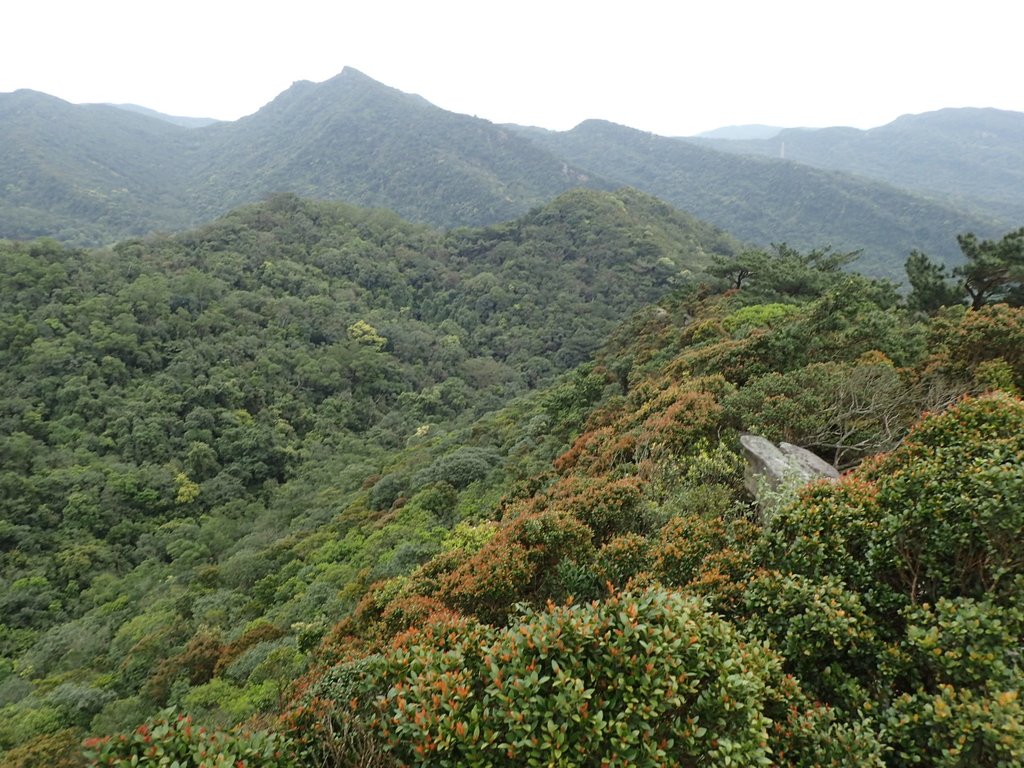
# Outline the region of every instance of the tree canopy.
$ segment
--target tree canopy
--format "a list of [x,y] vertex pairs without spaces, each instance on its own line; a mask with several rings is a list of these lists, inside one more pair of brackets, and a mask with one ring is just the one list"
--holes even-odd
[[[497,764],[522,761],[558,765],[1014,766],[1024,761],[1021,495],[1024,491],[1024,309],[996,301],[941,307],[931,317],[902,303],[894,286],[842,270],[847,255],[776,246],[737,291],[704,271],[715,253],[724,264],[739,250],[729,238],[628,189],[616,194],[577,191],[504,226],[439,233],[388,214],[280,196],[194,232],[129,241],[102,251],[70,251],[51,241],[0,245],[0,759],[13,766],[208,764],[295,767]],[[750,495],[739,435],[750,432],[800,445],[847,471],[839,481]]]
[[1017,306],[1024,302],[1024,227],[1006,234],[999,240],[980,240],[972,233],[957,235],[957,242],[966,261],[951,271],[933,262],[921,252],[915,250],[904,265],[913,290],[910,299],[911,306],[931,313],[948,304],[966,302],[970,308],[976,310],[993,301],[1003,301]]

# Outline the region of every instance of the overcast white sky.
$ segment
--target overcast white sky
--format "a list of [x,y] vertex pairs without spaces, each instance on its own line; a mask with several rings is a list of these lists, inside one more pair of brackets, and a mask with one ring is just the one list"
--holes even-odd
[[0,14],[4,30],[0,51],[0,93],[28,87],[74,102],[137,103],[170,114],[234,119],[257,110],[296,80],[326,81],[348,64],[385,84],[421,95],[442,108],[498,121],[567,129],[588,118],[601,118],[666,135],[688,135],[724,125],[758,123],[785,126],[850,125],[867,129],[900,116],[946,107],[979,106],[1024,111],[1021,46],[1024,5],[1020,0],[844,0],[619,0],[490,0],[350,1],[106,0],[8,0]]

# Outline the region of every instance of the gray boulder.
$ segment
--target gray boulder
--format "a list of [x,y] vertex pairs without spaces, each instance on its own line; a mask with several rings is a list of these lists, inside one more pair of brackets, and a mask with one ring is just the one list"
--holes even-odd
[[770,489],[775,489],[792,480],[803,483],[822,478],[837,480],[840,474],[833,466],[806,449],[784,442],[777,445],[765,438],[757,435],[744,434],[739,438],[747,463],[744,478],[745,487],[756,498],[765,481]]

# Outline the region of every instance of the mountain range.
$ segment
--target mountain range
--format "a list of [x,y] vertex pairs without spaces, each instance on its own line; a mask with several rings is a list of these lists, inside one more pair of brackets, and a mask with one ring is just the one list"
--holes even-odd
[[[0,232],[50,233],[26,242],[0,238],[0,764],[7,768],[75,768],[164,764],[316,768],[477,765],[736,765],[989,768],[1024,764],[1024,560],[1024,310],[1019,305],[1021,231],[993,243],[964,240],[974,274],[991,267],[1001,290],[954,289],[928,259],[912,259],[913,291],[905,300],[892,283],[845,271],[850,256],[818,246],[867,249],[857,267],[895,274],[905,247],[925,248],[989,220],[864,177],[773,158],[737,155],[592,119],[565,133],[491,123],[450,113],[349,70],[325,84],[298,83],[257,113],[236,122],[187,127],[172,117],[21,92],[0,97]],[[766,451],[749,452],[752,434],[781,458],[789,448],[845,474],[799,489],[784,475],[753,482]],[[750,241],[775,241],[765,252],[750,251],[714,219]],[[51,236],[107,243],[95,250],[70,247]],[[360,198],[378,209],[317,198]]]
[[960,108],[903,116],[881,127],[863,130],[845,127],[776,129],[775,135],[710,134],[692,139],[702,146],[726,152],[786,159],[811,166],[852,173],[945,200],[952,204],[1015,222],[1024,219],[1024,114],[994,109]]
[[[739,156],[734,152],[774,141],[704,140],[702,146],[592,119],[565,133],[500,124],[439,109],[420,97],[392,89],[349,67],[324,83],[298,82],[253,115],[231,122],[185,127],[180,119],[107,105],[73,105],[42,93],[22,90],[0,97],[0,236],[16,239],[50,236],[71,244],[92,245],[158,230],[174,230],[205,223],[238,205],[282,192],[392,209],[407,219],[447,228],[485,225],[512,219],[570,189],[582,186],[608,190],[627,185],[645,191],[753,243],[786,242],[797,247],[831,246],[864,252],[858,270],[898,277],[907,254],[916,247],[949,264],[960,258],[954,236],[968,230],[987,237],[998,235],[1017,221],[1011,198],[1021,153],[1004,152],[1003,187],[989,196],[998,204],[983,207],[980,190],[969,203],[933,189],[910,192],[894,186],[902,178],[872,179],[868,165],[849,168],[861,176],[774,158]],[[943,134],[946,117],[938,113],[903,121],[898,142],[912,142],[915,135],[946,137],[922,145],[917,165],[947,169],[930,174],[936,178],[958,179],[948,159],[956,139]],[[985,186],[984,163],[965,158],[959,174]],[[881,132],[880,143],[898,134]]]

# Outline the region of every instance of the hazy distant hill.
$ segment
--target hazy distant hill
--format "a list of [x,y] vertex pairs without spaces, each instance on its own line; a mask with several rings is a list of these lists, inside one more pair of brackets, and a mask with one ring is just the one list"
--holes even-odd
[[0,97],[0,237],[27,238],[48,235],[71,243],[91,243],[129,234],[139,234],[158,228],[182,228],[193,220],[181,191],[186,181],[186,166],[193,150],[188,130],[157,119],[106,105],[74,105],[39,92],[20,90]]
[[898,277],[907,254],[915,247],[952,262],[960,256],[954,235],[969,230],[994,235],[998,227],[986,220],[885,185],[790,162],[753,157],[740,157],[676,139],[667,138],[598,120],[588,120],[568,132],[543,132],[530,129],[526,135],[547,149],[602,176],[635,186],[717,225],[744,239],[760,243],[781,242],[803,248],[830,244],[841,250],[864,249],[864,256],[854,267],[866,272]]
[[916,115],[905,115],[886,125],[868,130],[850,128],[786,129],[771,137],[725,141],[710,136],[698,139],[703,145],[722,151],[780,157],[819,167],[851,172],[944,198],[1005,219],[1008,225],[1017,227],[1024,218],[1024,113],[989,109],[947,109]]
[[439,226],[479,225],[511,219],[569,189],[587,185],[612,188],[507,129],[480,119],[444,111],[419,97],[397,91],[349,68],[325,83],[298,82],[257,113],[235,122],[188,128],[173,124],[166,116],[108,105],[73,105],[53,97],[27,91],[0,95],[0,176],[6,183],[0,191],[0,236],[20,238],[48,235],[76,244],[92,244],[157,229],[180,228],[211,219],[237,205],[283,191],[392,209],[409,219]]
[[143,106],[132,104],[112,104],[108,106],[114,106],[121,109],[142,114],[162,120],[177,125],[188,128],[195,128],[208,126],[221,122],[213,118],[181,116],[169,115]]
[[721,139],[728,140],[763,139],[770,139],[785,129],[781,127],[758,124],[748,124],[722,127],[700,133],[695,138]]

